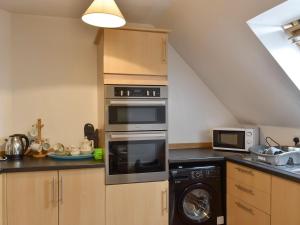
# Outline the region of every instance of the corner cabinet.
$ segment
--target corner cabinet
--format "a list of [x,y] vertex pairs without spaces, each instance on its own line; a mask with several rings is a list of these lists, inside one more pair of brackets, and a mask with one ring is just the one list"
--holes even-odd
[[143,85],[167,85],[168,63],[167,43],[168,39],[168,30],[150,29],[141,29],[121,28],[119,29],[101,29],[98,34],[96,43],[98,44],[98,59],[99,69],[98,73],[103,76],[104,84],[125,84],[132,85],[136,84]]
[[300,225],[300,216],[299,212],[300,206],[300,184],[265,173],[256,170],[248,167],[229,162],[227,165],[227,225],[296,225]]
[[81,169],[83,170],[54,171],[38,172],[10,173],[6,174],[6,205],[7,225],[86,225],[105,225],[104,215],[105,197],[104,169]]
[[108,185],[106,189],[106,225],[168,225],[168,181],[162,182],[138,183],[134,184]]
[[273,176],[272,179],[272,208],[271,225],[300,225],[300,215],[299,211],[300,207],[300,184],[280,178]]

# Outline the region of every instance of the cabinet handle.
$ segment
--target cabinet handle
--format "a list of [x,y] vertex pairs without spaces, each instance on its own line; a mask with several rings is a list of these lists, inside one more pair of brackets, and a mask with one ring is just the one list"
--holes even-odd
[[164,213],[167,212],[168,212],[168,191],[166,190],[164,191],[162,191],[162,215],[166,214]]
[[55,189],[56,189],[55,186],[55,177],[53,177],[52,180],[52,201],[55,205],[56,202],[55,193],[56,192]]
[[244,187],[236,184],[235,187],[241,191],[242,191],[248,194],[253,195],[254,195],[254,192],[250,189]]
[[163,63],[167,63],[167,48],[166,39],[164,38],[162,38],[162,61]]
[[253,171],[244,169],[239,167],[236,167],[235,169],[240,172],[246,174],[253,176],[254,176],[254,175]]
[[59,201],[62,205],[63,201],[63,179],[61,175],[60,178],[60,185],[59,183],[60,190],[59,195],[60,193]]
[[245,206],[239,202],[235,202],[235,203],[237,206],[238,207],[243,210],[252,215],[255,215],[252,209],[249,208]]

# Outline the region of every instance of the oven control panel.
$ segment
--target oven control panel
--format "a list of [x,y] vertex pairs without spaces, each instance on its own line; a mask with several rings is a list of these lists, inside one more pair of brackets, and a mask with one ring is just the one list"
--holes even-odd
[[114,90],[114,96],[117,97],[145,97],[145,98],[149,97],[153,98],[154,97],[161,97],[161,93],[160,88],[148,87],[115,87]]

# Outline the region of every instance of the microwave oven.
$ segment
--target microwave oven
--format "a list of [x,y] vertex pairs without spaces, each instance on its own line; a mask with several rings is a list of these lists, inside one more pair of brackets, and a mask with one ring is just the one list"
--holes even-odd
[[235,151],[248,152],[250,147],[257,145],[259,145],[259,128],[217,128],[212,130],[212,141],[213,149],[218,150]]
[[167,110],[168,106],[167,91],[167,86],[127,86],[109,85],[105,85],[105,131],[114,131],[118,132],[123,131],[154,131],[167,130]]

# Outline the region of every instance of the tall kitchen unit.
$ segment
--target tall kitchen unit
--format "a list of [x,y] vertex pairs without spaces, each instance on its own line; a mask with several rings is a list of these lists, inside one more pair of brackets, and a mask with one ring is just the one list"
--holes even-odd
[[106,171],[106,225],[168,225],[168,139],[167,134],[168,86],[168,57],[167,50],[168,30],[148,28],[140,28],[127,27],[116,29],[100,29],[95,41],[98,46],[98,69],[99,97],[98,101],[99,109],[99,127],[101,131],[101,144],[105,149]]

